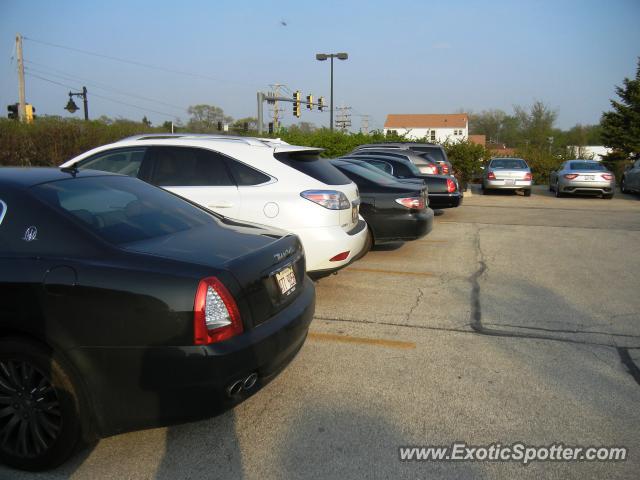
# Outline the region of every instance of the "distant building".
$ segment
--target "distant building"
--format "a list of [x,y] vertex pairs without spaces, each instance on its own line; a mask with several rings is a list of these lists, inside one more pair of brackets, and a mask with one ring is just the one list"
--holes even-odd
[[504,143],[489,143],[485,145],[489,151],[492,157],[513,157],[515,154],[515,149],[507,147]]
[[591,159],[599,161],[602,161],[603,156],[607,155],[612,152],[612,149],[604,146],[566,146],[572,156],[576,158],[585,159]]
[[464,141],[468,139],[468,116],[465,112],[461,114],[389,114],[386,119],[383,130],[385,134],[390,131],[394,131],[401,135],[405,135],[409,139],[420,139],[426,137],[428,141],[435,143],[443,143],[447,141]]
[[484,135],[477,134],[475,135],[469,135],[468,139],[471,143],[485,147],[486,145],[486,136]]

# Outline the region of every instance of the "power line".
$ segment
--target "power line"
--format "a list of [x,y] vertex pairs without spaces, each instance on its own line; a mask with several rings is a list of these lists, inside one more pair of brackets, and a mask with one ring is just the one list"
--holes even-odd
[[235,84],[242,83],[246,85],[257,86],[259,84],[235,80],[228,80],[226,79],[198,73],[172,69],[156,65],[149,64],[133,60],[126,59],[85,50],[36,39],[24,36],[23,39],[36,43],[52,47],[80,53],[105,59],[151,69],[182,75],[214,81],[231,83]]
[[[115,99],[105,96],[101,95],[91,92],[92,97],[100,98],[108,101],[124,105],[129,107],[134,108],[147,112],[154,113],[165,116],[171,118],[176,118],[176,115],[144,107]],[[27,73],[28,76],[50,83],[67,88],[73,90],[79,88],[48,79],[32,73]]]
[[[73,81],[77,79],[88,85],[90,85],[105,91],[143,100],[177,109],[183,112],[186,111],[184,107],[172,104],[140,95],[126,92],[121,90],[103,86],[104,84],[95,81],[80,77],[63,74],[44,71],[30,67],[26,70],[42,74]],[[49,68],[54,71],[62,72],[61,71],[36,62],[26,61],[26,63],[31,63]]]

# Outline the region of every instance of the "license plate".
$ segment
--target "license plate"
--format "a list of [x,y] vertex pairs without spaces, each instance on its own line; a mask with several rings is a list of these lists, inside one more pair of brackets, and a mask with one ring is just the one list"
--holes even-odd
[[594,175],[586,175],[582,177],[584,178],[584,180],[588,181],[596,179]]
[[294,291],[296,286],[297,282],[292,266],[288,266],[275,274],[276,280],[278,284],[279,289],[282,295],[288,295]]
[[358,208],[357,206],[353,206],[352,209],[352,223],[357,223],[358,221]]
[[505,181],[505,185],[515,185],[515,180],[513,179],[506,179]]

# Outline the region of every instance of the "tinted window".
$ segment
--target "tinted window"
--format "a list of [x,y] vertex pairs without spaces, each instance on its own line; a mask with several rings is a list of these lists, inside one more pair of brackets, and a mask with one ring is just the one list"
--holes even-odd
[[344,171],[349,173],[353,173],[365,179],[377,184],[388,185],[397,183],[397,180],[392,176],[374,167],[370,168],[367,168],[363,165],[348,163],[341,163],[339,168]]
[[151,176],[151,183],[161,186],[228,186],[235,185],[228,172],[223,156],[215,152],[203,149],[183,147],[152,147],[149,152],[149,156],[153,164],[153,172]]
[[383,171],[386,173],[393,174],[393,167],[388,163],[383,161],[373,160],[366,160],[369,164],[374,166]]
[[577,170],[600,171],[606,171],[605,166],[601,164],[593,162],[570,162],[570,170]]
[[3,222],[7,210],[7,206],[5,202],[2,200],[0,200],[0,224],[2,224],[2,220]]
[[169,193],[138,180],[121,177],[92,177],[65,180],[43,184],[33,187],[34,195],[73,218],[108,242],[117,245],[164,236],[199,227],[212,222],[212,216],[204,211]]
[[492,160],[490,164],[490,168],[497,169],[527,169],[528,167],[525,161],[520,159],[498,159],[496,160]]
[[438,162],[447,161],[441,149],[440,148],[436,148],[412,146],[410,150],[414,150],[417,152],[422,152],[426,153],[430,156],[433,161]]
[[263,184],[270,181],[270,177],[238,161],[228,159],[227,163],[238,186],[247,186]]
[[281,152],[274,155],[276,159],[285,164],[315,179],[328,185],[345,185],[351,183],[351,180],[325,159],[321,159],[317,153],[303,152]]
[[111,150],[94,155],[80,163],[78,169],[91,169],[108,172],[117,173],[134,177],[138,175],[146,150],[145,148],[137,148],[133,149],[123,149]]

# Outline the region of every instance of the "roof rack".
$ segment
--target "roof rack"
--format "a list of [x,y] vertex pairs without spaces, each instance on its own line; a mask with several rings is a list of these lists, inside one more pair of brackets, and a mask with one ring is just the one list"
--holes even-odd
[[127,137],[120,140],[117,142],[132,141],[169,139],[184,139],[207,140],[238,142],[254,146],[262,146],[273,147],[277,145],[289,145],[281,139],[236,136],[209,134],[185,133],[178,133],[176,134],[144,134]]

